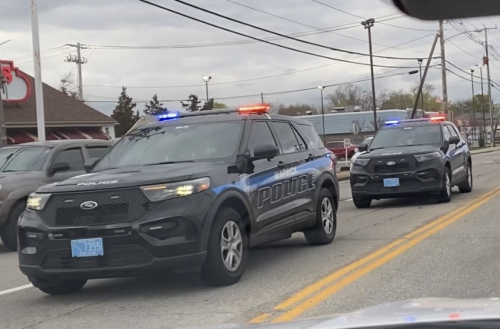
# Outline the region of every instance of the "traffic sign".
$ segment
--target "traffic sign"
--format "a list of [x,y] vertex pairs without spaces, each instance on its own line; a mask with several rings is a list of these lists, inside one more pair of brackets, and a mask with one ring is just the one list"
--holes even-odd
[[344,148],[346,149],[350,147],[351,146],[350,139],[346,138],[345,140],[344,138]]
[[359,124],[357,122],[353,122],[352,127],[352,131],[354,135],[358,135],[359,134],[361,129],[360,128]]

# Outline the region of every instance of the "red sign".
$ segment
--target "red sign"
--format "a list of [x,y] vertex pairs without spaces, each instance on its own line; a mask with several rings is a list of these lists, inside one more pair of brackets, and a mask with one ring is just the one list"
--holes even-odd
[[1,66],[1,70],[4,82],[4,86],[3,91],[0,87],[0,91],[2,98],[2,102],[22,102],[26,101],[29,97],[31,90],[28,80],[27,76],[16,67],[14,65],[12,61],[0,61]]

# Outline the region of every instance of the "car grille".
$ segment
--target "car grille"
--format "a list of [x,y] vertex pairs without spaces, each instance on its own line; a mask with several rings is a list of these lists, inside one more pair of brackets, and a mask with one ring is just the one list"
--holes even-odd
[[[153,208],[155,204],[149,201],[139,188],[126,189],[103,191],[74,193],[58,194],[52,195],[44,209],[40,215],[45,224],[52,227],[100,225],[132,222],[143,216]],[[97,203],[97,207],[93,209],[83,209],[79,206],[86,201],[92,201]]]
[[143,249],[137,246],[118,246],[105,248],[104,256],[96,257],[87,257],[73,258],[70,250],[60,250],[48,252],[43,259],[41,267],[48,270],[59,269],[78,269],[93,268],[118,267],[147,264],[152,260],[152,256]]
[[[391,156],[393,157],[381,158],[377,158],[371,159],[369,163],[366,167],[366,170],[370,173],[378,174],[395,173],[406,172],[415,170],[417,166],[417,160],[412,156]],[[395,164],[389,165],[387,164],[392,162]]]

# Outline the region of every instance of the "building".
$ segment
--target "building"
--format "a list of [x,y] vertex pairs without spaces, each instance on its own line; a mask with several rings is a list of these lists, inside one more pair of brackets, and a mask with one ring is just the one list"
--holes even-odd
[[[348,138],[354,143],[360,143],[366,136],[375,134],[374,125],[373,112],[369,111],[362,112],[330,113],[324,115],[325,137],[326,142],[331,141],[343,141],[343,139]],[[377,111],[377,116],[378,126],[383,125],[385,121],[392,120],[398,120],[410,118],[411,110],[395,110],[381,110]],[[314,115],[302,116],[302,118],[308,120],[313,124],[319,135],[323,136],[323,117],[320,113],[319,115]],[[354,125],[359,126],[359,135],[354,134]]]
[[[115,137],[114,128],[116,122],[110,117],[48,85],[43,83],[44,113],[47,140],[72,139],[103,139],[107,140]],[[36,106],[34,88],[34,78],[16,68],[12,61],[1,61],[1,67],[5,82],[6,90],[2,92],[2,96],[8,144],[14,144],[37,141],[37,131]]]

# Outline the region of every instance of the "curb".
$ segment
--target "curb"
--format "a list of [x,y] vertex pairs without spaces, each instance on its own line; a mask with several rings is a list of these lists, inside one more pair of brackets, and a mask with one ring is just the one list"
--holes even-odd
[[471,153],[471,155],[475,155],[479,154],[488,153],[496,152],[500,151],[500,149],[491,150],[488,149],[484,150],[480,150],[476,152],[475,151],[471,151],[475,153]]

